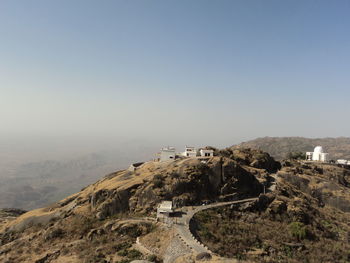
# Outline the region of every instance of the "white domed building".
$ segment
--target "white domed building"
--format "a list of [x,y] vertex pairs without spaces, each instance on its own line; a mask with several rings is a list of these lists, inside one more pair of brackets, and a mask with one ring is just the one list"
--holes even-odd
[[325,153],[322,146],[316,146],[314,150],[314,152],[307,152],[306,155],[306,160],[311,161],[327,162],[328,160],[328,153]]

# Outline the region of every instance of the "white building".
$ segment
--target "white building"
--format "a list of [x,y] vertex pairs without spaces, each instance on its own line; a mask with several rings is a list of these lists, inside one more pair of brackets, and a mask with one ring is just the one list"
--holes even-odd
[[314,152],[307,152],[306,155],[306,160],[311,161],[327,162],[328,160],[328,153],[324,153],[322,146],[316,146],[314,150]]
[[167,146],[169,147],[162,148],[160,154],[160,159],[161,163],[163,161],[168,161],[175,160],[175,148],[173,147]]
[[196,151],[195,147],[186,146],[185,148],[185,152],[182,153],[183,156],[190,157],[196,157],[197,155],[197,149]]
[[158,207],[157,210],[157,218],[166,218],[170,216],[174,211],[172,201],[162,201]]
[[214,156],[214,152],[213,150],[205,149],[201,149],[200,152],[200,156],[203,157],[212,157]]
[[343,159],[338,159],[336,162],[336,163],[341,165],[345,165],[349,166],[350,165],[350,161]]

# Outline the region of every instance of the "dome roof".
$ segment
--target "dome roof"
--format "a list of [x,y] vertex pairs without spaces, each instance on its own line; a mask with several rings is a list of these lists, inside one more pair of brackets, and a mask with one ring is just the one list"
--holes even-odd
[[316,146],[314,150],[314,153],[324,153],[322,146]]

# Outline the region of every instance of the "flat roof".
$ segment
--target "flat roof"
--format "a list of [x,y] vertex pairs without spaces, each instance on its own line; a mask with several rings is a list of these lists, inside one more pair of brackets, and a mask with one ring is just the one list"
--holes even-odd
[[159,208],[161,211],[168,212],[172,212],[173,210],[172,205],[172,201],[162,201],[159,206]]
[[167,148],[163,148],[162,150],[161,148],[161,152],[175,152],[175,148],[169,148],[171,149]]

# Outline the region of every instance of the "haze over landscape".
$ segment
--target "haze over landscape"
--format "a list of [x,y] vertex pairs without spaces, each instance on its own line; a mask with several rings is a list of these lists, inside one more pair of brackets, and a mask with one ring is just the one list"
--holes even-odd
[[[325,1],[264,1],[221,1],[219,5],[213,1],[141,1],[137,3],[130,1],[105,1],[101,3],[94,1],[34,1],[2,1],[0,5],[0,31],[2,38],[0,45],[0,120],[0,179],[21,177],[21,165],[51,161],[68,162],[103,152],[103,162],[109,164],[89,180],[127,166],[132,161],[154,159],[154,153],[163,145],[210,145],[221,147],[264,136],[336,137],[349,135],[350,125],[345,119],[350,107],[348,103],[350,78],[347,71],[350,59],[348,1],[336,1],[336,5]],[[81,176],[82,171],[75,171],[71,173]]]
[[64,144],[64,138],[96,140],[120,139],[125,140],[145,139],[163,143],[182,143],[227,145],[262,136],[280,136],[329,137],[348,136],[350,129],[350,124],[344,120],[350,106],[346,101],[350,94],[349,85],[350,38],[348,31],[350,22],[348,1],[282,1],[249,1],[221,1],[219,5],[213,1],[139,1],[105,1],[83,1],[14,1],[2,1],[0,12],[0,30],[2,37],[0,48],[0,81],[1,93],[0,100],[1,138],[51,138]]
[[350,1],[300,0],[234,0],[143,0],[74,0],[46,1],[0,0],[0,263],[191,263],[284,262],[289,263],[350,262],[350,124],[348,120],[350,89]]

